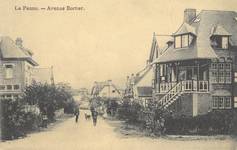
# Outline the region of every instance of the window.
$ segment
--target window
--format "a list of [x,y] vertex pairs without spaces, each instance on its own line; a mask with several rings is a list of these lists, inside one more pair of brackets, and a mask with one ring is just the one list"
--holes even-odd
[[228,49],[228,37],[222,37],[222,48],[224,49]]
[[20,86],[18,85],[14,85],[14,90],[19,90]]
[[224,69],[224,64],[223,63],[219,63],[219,69],[222,70]]
[[[220,62],[222,63],[218,62],[220,63],[212,63],[211,66],[211,81],[214,83],[228,83],[228,84],[232,82],[231,67],[231,63],[225,62]],[[237,73],[236,75],[236,83],[237,81]]]
[[212,69],[218,69],[218,64],[216,63],[212,63],[211,67],[212,65]]
[[212,75],[212,82],[214,83],[218,83],[218,72],[214,72],[213,70]]
[[[231,107],[231,97],[229,96],[213,96],[213,103],[212,108],[215,109],[230,109]],[[236,107],[237,109],[237,97],[235,98],[236,104],[235,103]]]
[[237,72],[235,72],[234,75],[234,81],[237,82]]
[[231,64],[230,63],[226,63],[225,65],[225,69],[226,69],[230,70],[231,68]]
[[211,45],[215,48],[224,49],[228,49],[229,45],[229,37],[227,36],[221,36],[219,35],[217,36],[218,35],[214,36],[211,38]]
[[5,65],[6,74],[5,75],[7,76],[4,76],[8,79],[13,78],[13,65]]
[[237,97],[234,97],[234,108],[237,108]]
[[175,36],[175,48],[182,48],[187,47],[191,44],[193,40],[193,36],[189,34],[183,34],[185,35],[181,35]]
[[218,97],[219,101],[218,99],[218,106],[220,109],[224,108],[224,98],[222,97]]
[[227,83],[231,83],[231,72],[229,71],[224,72],[226,73],[225,76],[225,82]]
[[218,97],[213,97],[213,108],[218,108]]
[[12,90],[12,85],[7,85],[7,90]]
[[229,97],[225,97],[225,108],[231,108],[231,98]]
[[176,36],[175,39],[175,48],[181,48],[181,36]]
[[182,38],[181,42],[182,40],[182,47],[188,47],[189,43],[188,39],[188,35],[183,35],[181,36]]
[[5,85],[0,85],[0,90],[5,90]]
[[219,74],[219,83],[224,83],[225,81],[225,75],[224,77],[225,72],[224,71],[220,71]]

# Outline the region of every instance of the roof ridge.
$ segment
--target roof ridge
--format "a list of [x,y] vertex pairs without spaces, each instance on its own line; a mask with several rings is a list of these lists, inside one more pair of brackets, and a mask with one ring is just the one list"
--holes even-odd
[[232,12],[237,13],[236,11],[230,10],[220,10],[210,9],[212,10],[203,9],[202,11],[201,9],[201,13],[203,11],[210,11],[223,12]]

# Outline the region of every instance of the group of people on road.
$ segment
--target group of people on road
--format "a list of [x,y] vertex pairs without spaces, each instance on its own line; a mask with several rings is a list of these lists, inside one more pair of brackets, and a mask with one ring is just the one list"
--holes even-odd
[[[93,124],[95,127],[97,123],[97,119],[98,113],[96,109],[96,107],[91,106],[90,109],[93,122]],[[75,118],[75,122],[78,123],[78,121],[80,113],[79,107],[77,108],[76,108],[74,112]]]

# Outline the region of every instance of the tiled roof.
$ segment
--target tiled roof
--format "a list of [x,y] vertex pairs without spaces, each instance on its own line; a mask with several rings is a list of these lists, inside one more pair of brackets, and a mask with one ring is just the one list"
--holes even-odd
[[28,61],[32,64],[34,65],[38,65],[26,51],[27,50],[22,50],[22,49],[15,45],[15,43],[10,37],[4,36],[2,37],[0,37],[0,53],[3,59],[24,59]]
[[[174,44],[172,45],[166,50],[162,54],[159,58],[154,61],[159,63],[166,62],[183,60],[194,59],[209,59],[216,58],[217,56],[214,50],[211,46],[210,42],[210,38],[211,34],[226,34],[231,35],[230,39],[232,46],[237,46],[237,23],[236,16],[237,18],[237,13],[233,11],[222,11],[206,10],[202,10],[197,17],[193,19],[189,26],[196,30],[195,31],[196,37],[195,35],[194,41],[189,48],[174,48]],[[186,23],[184,23],[175,34],[182,33],[186,30],[190,33],[190,28],[188,27]],[[197,19],[198,17],[198,21],[194,21]],[[214,33],[214,29],[215,27],[215,31]]]
[[151,97],[152,95],[152,87],[137,87],[137,92],[139,97]]

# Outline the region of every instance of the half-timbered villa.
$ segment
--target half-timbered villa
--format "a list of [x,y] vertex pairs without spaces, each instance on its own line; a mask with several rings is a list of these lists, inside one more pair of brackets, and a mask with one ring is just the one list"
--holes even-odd
[[195,9],[186,9],[184,12],[184,19],[183,23],[176,32],[171,35],[172,39],[167,42],[167,47],[159,52],[162,54],[154,61],[155,66],[154,77],[154,89],[153,93],[154,97],[158,102],[159,107],[172,112],[176,115],[197,116],[215,110],[226,110],[231,109],[237,106],[237,95],[236,91],[237,73],[237,13],[233,11],[202,10],[198,15]]

